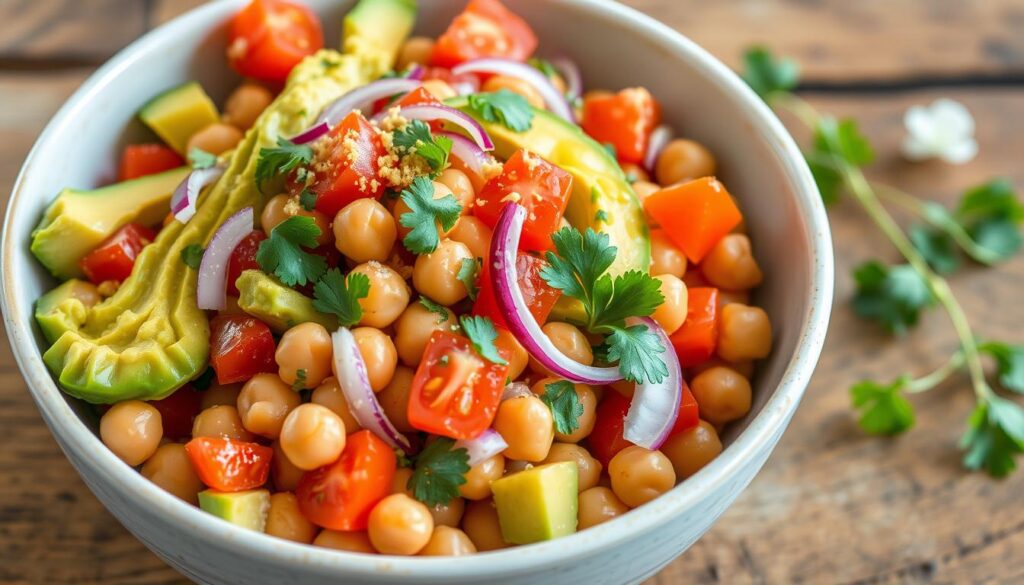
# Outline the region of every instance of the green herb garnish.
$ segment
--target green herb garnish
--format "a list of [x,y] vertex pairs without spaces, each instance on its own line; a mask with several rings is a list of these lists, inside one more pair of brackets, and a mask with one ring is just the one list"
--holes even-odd
[[358,301],[368,296],[370,289],[370,282],[368,277],[361,273],[351,273],[344,279],[338,269],[334,268],[327,271],[323,276],[314,286],[313,308],[321,312],[336,315],[340,326],[347,327],[354,325],[362,318],[363,311]]
[[269,238],[261,242],[257,251],[256,260],[263,271],[276,277],[287,286],[304,285],[308,282],[314,282],[327,270],[326,262],[323,257],[307,252],[302,248],[315,248],[317,244],[316,238],[321,235],[321,230],[316,224],[313,218],[304,216],[292,216],[274,227]]
[[440,242],[437,228],[439,224],[444,231],[452,229],[459,217],[462,207],[452,193],[435,200],[433,183],[429,178],[421,176],[415,178],[410,186],[401,192],[401,198],[411,211],[404,213],[399,218],[401,225],[412,229],[402,241],[409,251],[418,254],[426,254],[435,251]]
[[488,122],[499,123],[516,132],[523,132],[530,129],[534,115],[534,111],[525,98],[506,89],[502,89],[497,92],[472,94],[468,96],[468,104],[470,108]]

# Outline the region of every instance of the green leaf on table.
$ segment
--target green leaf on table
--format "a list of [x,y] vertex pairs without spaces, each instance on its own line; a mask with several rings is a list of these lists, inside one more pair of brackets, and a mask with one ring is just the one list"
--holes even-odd
[[979,351],[987,354],[995,359],[1000,383],[1006,389],[1017,393],[1024,394],[1024,345],[1017,345],[995,342],[986,342],[978,346]]
[[752,47],[745,52],[743,58],[744,67],[741,76],[754,91],[765,101],[769,103],[773,96],[783,92],[787,92],[795,88],[799,79],[799,67],[794,60],[786,58],[777,58],[767,49],[763,47]]
[[941,274],[949,274],[955,271],[960,265],[960,259],[955,241],[946,233],[918,224],[912,224],[908,229],[908,237],[917,249],[935,271]]
[[815,160],[813,155],[807,157],[807,163],[817,186],[822,199],[826,205],[833,203],[839,199],[839,193],[842,186],[842,177],[838,171],[831,165]]
[[818,125],[815,129],[813,142],[815,154],[833,157],[853,166],[861,167],[871,163],[874,159],[874,151],[867,139],[860,131],[856,121],[850,117],[839,120],[831,116],[822,116]]
[[876,261],[870,261],[858,266],[854,273],[857,289],[852,302],[854,310],[859,316],[876,321],[891,333],[902,334],[917,323],[921,310],[931,305],[935,300],[925,279],[909,265],[900,265],[888,267]]
[[1016,469],[1015,457],[1024,452],[1024,411],[1016,404],[1008,400],[992,395],[978,405],[968,419],[968,427],[959,444],[966,452],[963,459],[964,466],[973,470],[983,469],[994,477],[1004,477]]
[[866,433],[878,435],[895,435],[910,429],[915,424],[915,416],[913,406],[902,394],[902,389],[908,379],[904,376],[887,386],[871,381],[862,381],[852,386],[849,390],[853,406],[860,412],[859,424]]
[[996,261],[1006,260],[1018,252],[1024,243],[1019,227],[1024,220],[1024,206],[1018,198],[1011,183],[1005,179],[997,179],[966,191],[955,213],[956,220],[978,245],[990,251]]

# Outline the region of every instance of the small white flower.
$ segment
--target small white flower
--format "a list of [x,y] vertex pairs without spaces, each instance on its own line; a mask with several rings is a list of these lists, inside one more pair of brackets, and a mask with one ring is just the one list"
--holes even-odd
[[963,164],[974,158],[978,150],[978,144],[974,138],[975,124],[973,117],[965,106],[954,100],[941,97],[928,106],[914,106],[908,109],[904,117],[904,124],[908,134],[902,145],[903,154],[912,161],[921,161],[932,158],[939,158],[951,164]]

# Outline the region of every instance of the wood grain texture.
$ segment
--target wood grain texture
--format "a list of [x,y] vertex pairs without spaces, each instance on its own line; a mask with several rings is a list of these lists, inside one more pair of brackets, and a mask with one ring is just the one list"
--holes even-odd
[[[778,449],[748,490],[702,540],[647,585],[690,583],[1024,583],[1024,512],[1019,505],[1024,472],[1000,482],[961,470],[956,444],[972,401],[967,382],[960,377],[917,399],[919,427],[895,441],[862,436],[848,407],[847,386],[864,377],[888,379],[907,369],[920,374],[939,364],[956,342],[942,313],[931,312],[914,334],[893,341],[853,316],[846,304],[852,290],[849,269],[867,258],[897,259],[854,205],[843,202],[830,211],[837,250],[836,306],[825,351],[808,393]],[[927,3],[961,15],[958,22],[970,23],[972,39],[949,26],[947,43],[962,49],[1007,41],[1008,31],[1020,31],[1021,19],[1007,16],[1019,2],[1008,0],[977,2],[920,1],[847,3],[836,0],[777,2],[700,2],[696,0],[626,0],[689,34],[728,61],[750,41],[761,41],[800,56],[808,72],[821,79],[905,78],[919,69],[953,76],[971,70],[1016,76],[1021,56],[996,63],[981,50],[952,56],[932,46],[942,21],[918,25],[909,19]],[[0,583],[174,584],[187,582],[135,541],[95,500],[59,450],[37,414],[3,337],[0,345],[0,519]],[[873,177],[951,203],[963,189],[997,175],[1007,176],[1024,189],[1024,86],[1020,87],[865,94],[808,94],[810,101],[824,110],[857,117],[880,153],[870,172]],[[61,103],[90,72],[66,61],[69,47],[85,47],[90,60],[131,40],[131,35],[94,25],[51,24],[48,32],[20,33],[19,53],[12,53],[14,31],[40,30],[41,10],[63,17],[50,0],[0,2],[0,147],[0,192],[6,193],[34,138]],[[908,105],[928,102],[942,94],[963,101],[977,116],[981,155],[971,164],[956,168],[938,164],[908,165],[896,155],[901,135],[901,115]],[[952,283],[980,335],[1024,343],[1024,315],[1019,302],[1024,275],[1024,257],[994,269],[968,268]],[[201,0],[152,0],[144,17],[158,23]],[[61,71],[3,71],[11,54],[30,55],[37,68],[56,57]],[[80,1],[83,10],[117,4],[117,0]],[[861,45],[876,47],[874,57],[853,47],[858,38]],[[872,11],[871,26],[859,23],[863,11]],[[892,63],[902,60],[921,66],[902,70]],[[135,25],[125,16],[125,30]]]

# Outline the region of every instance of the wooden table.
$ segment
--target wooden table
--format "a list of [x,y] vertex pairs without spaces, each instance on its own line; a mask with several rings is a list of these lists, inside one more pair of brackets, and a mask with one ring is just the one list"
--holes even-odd
[[[855,206],[842,203],[830,211],[837,249],[837,294],[831,332],[815,378],[792,425],[762,473],[709,534],[650,583],[835,583],[1024,582],[1024,513],[1024,472],[1001,482],[961,470],[956,445],[972,401],[968,385],[960,377],[917,400],[919,428],[897,440],[872,439],[859,433],[848,406],[847,386],[866,376],[887,379],[908,368],[920,374],[938,365],[956,342],[942,313],[932,312],[913,335],[893,341],[854,317],[848,307],[851,267],[870,257],[896,258]],[[857,117],[880,153],[870,175],[950,203],[967,187],[1001,174],[1024,188],[1024,7],[1019,0],[773,1],[627,0],[632,5],[690,36],[728,63],[736,66],[741,48],[758,41],[797,58],[804,67],[806,97],[823,110]],[[54,443],[32,404],[6,344],[0,350],[0,424],[5,442],[0,450],[0,583],[177,583],[183,580],[129,535],[90,494]],[[4,0],[0,8],[0,192],[6,192],[37,134],[64,100],[100,62],[136,36],[202,0]],[[927,102],[946,95],[966,103],[977,119],[981,154],[974,163],[956,168],[938,164],[908,166],[898,158],[902,114],[908,106]],[[994,269],[967,269],[952,282],[982,336],[1024,343],[1024,311],[1021,307],[1024,256]]]

